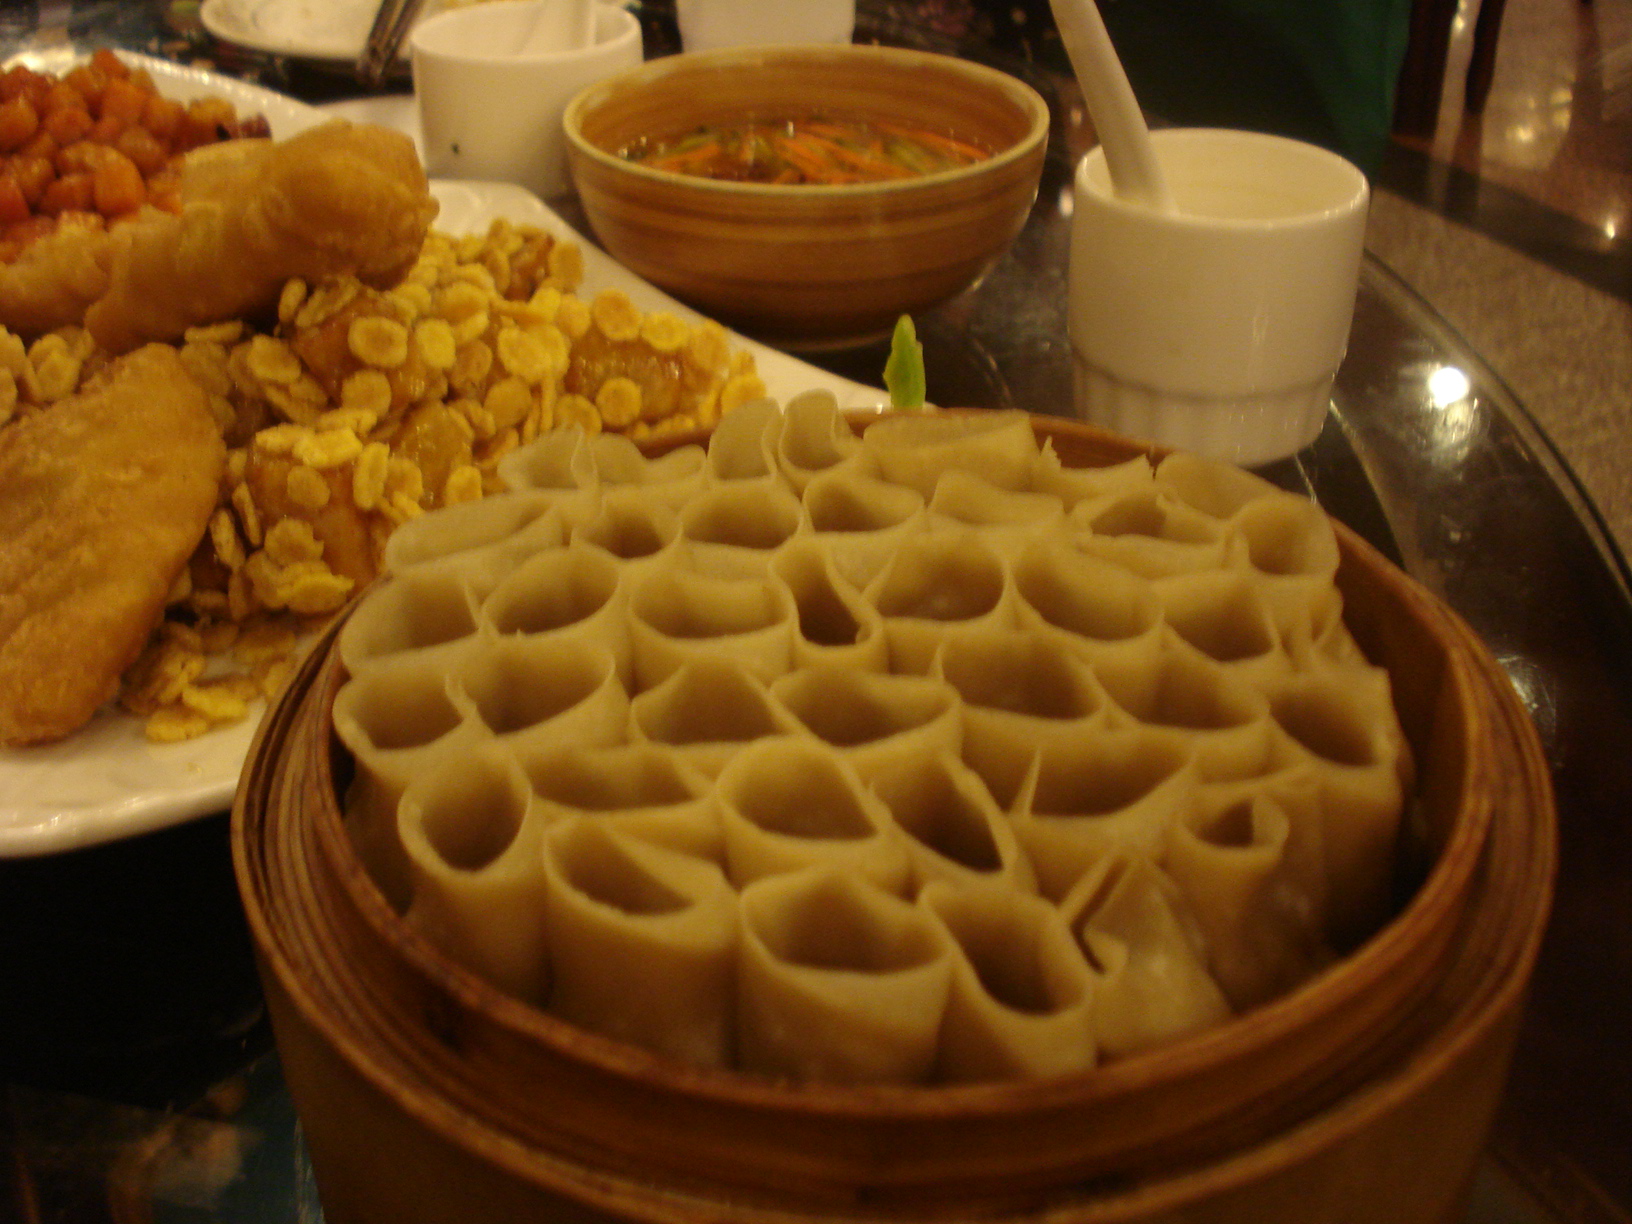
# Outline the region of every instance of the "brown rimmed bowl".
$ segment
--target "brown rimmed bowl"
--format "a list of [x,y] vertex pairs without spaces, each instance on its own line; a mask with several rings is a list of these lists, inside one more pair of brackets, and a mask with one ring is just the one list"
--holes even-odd
[[[413,1224],[470,1219],[789,1224],[827,1219],[1022,1219],[1044,1210],[1060,1224],[1149,1221],[1285,1224],[1357,1219],[1439,1224],[1460,1209],[1501,1085],[1551,894],[1554,848],[1552,793],[1535,732],[1491,656],[1456,615],[1340,525],[1346,620],[1369,657],[1391,670],[1399,715],[1418,762],[1417,810],[1425,869],[1393,920],[1355,952],[1288,995],[1202,1034],[1080,1074],[1033,1082],[926,1088],[790,1086],[690,1068],[575,1028],[506,997],[452,964],[402,923],[364,871],[341,826],[339,797],[349,766],[329,727],[330,702],[343,679],[330,632],[261,727],[234,806],[234,855],[283,1062],[331,1224]],[[1117,462],[1140,448],[1077,423],[1037,418],[1036,427],[1070,465]]]
[[[1036,194],[1050,128],[1048,106],[1032,87],[1000,71],[945,55],[874,45],[734,48],[666,57],[586,89],[570,103],[563,118],[571,172],[589,224],[605,249],[633,272],[729,326],[783,347],[814,350],[887,335],[901,314],[921,312],[964,291],[983,275],[1019,234]],[[915,178],[842,185],[782,185],[718,181],[639,165],[618,154],[636,140],[681,134],[700,126],[811,113],[847,118],[881,116],[967,139],[993,152],[974,165]]]

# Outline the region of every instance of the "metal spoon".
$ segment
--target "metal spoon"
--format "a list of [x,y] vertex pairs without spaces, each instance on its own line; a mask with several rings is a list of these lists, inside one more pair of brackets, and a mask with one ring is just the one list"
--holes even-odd
[[389,69],[396,61],[404,39],[423,5],[424,0],[381,0],[370,31],[356,65],[356,75],[361,82],[374,89],[381,86]]

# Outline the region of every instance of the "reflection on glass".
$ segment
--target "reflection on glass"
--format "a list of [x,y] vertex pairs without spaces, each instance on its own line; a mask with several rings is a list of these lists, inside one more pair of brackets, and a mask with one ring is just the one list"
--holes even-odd
[[1422,402],[1426,408],[1422,422],[1428,433],[1428,441],[1439,462],[1457,462],[1468,454],[1480,422],[1479,404],[1474,395],[1470,375],[1458,365],[1430,363],[1418,369],[1411,377],[1421,377]]
[[1447,409],[1468,397],[1471,387],[1470,379],[1464,371],[1453,366],[1440,366],[1428,376],[1428,389],[1430,401],[1435,408]]

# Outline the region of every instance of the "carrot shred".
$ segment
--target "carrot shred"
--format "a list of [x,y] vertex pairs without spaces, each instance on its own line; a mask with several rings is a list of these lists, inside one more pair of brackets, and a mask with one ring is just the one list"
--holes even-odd
[[897,164],[885,159],[872,157],[832,140],[806,133],[805,143],[816,151],[858,171],[882,179],[892,179],[906,176],[909,172]]
[[983,160],[989,156],[989,152],[974,144],[923,128],[906,126],[879,119],[877,126],[882,130],[909,140],[943,149],[969,162]]
[[803,182],[814,183],[830,182],[831,168],[796,138],[790,136],[778,135],[773,139],[776,149],[803,177]]
[[851,120],[817,115],[772,121],[758,120],[741,125],[699,128],[667,140],[638,142],[622,155],[660,170],[738,181],[824,185],[893,180],[927,174],[984,159],[989,153],[973,144],[913,125],[887,120]]

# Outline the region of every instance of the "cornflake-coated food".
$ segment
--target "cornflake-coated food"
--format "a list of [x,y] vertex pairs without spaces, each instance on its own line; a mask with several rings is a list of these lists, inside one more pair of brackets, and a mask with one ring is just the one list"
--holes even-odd
[[[139,655],[216,504],[225,448],[205,397],[171,348],[154,344],[115,361],[77,391],[71,388],[51,405],[0,430],[0,744],[19,745],[60,739],[86,723],[118,687],[120,674]],[[8,367],[0,388],[13,401],[19,346],[7,336],[0,352]],[[50,367],[73,352],[66,339],[40,353],[38,366]],[[24,382],[40,391],[35,362],[25,365]]]
[[149,207],[109,230],[65,225],[26,247],[12,263],[0,265],[0,324],[29,337],[63,326],[83,324],[106,350],[120,353],[149,340],[175,341],[190,326],[257,313],[275,303],[286,278],[352,274],[371,284],[390,285],[414,262],[437,208],[410,140],[393,130],[336,120],[281,141],[237,140],[199,148],[182,163],[178,213]]

